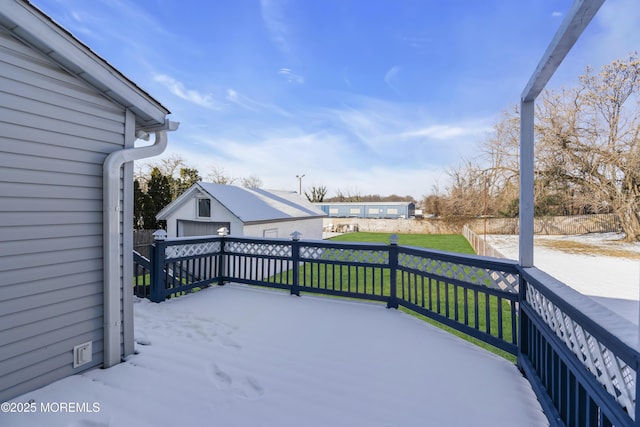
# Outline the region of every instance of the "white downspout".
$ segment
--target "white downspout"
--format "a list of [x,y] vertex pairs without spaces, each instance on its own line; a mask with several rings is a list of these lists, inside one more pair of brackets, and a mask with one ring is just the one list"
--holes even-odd
[[120,348],[121,344],[120,335],[121,326],[120,307],[121,272],[120,267],[120,238],[121,234],[120,219],[121,208],[120,203],[120,190],[121,168],[125,163],[159,155],[164,151],[167,145],[167,130],[176,130],[179,123],[166,120],[163,126],[145,131],[155,132],[155,140],[153,144],[148,146],[120,150],[109,154],[103,164],[103,309],[103,334],[104,356],[103,367],[108,368],[121,362]]

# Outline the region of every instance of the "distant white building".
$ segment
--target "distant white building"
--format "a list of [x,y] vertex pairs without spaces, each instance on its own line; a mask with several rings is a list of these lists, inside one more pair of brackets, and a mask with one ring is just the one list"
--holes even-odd
[[324,212],[309,202],[306,198],[294,192],[246,188],[228,185],[199,182],[191,187],[157,214],[157,219],[166,220],[168,237],[180,237],[210,235],[216,235],[221,227],[226,227],[232,236],[268,237],[289,238],[292,232],[297,231],[301,233],[303,239],[322,239],[322,219],[326,216]]
[[314,204],[330,217],[374,218],[399,219],[405,219],[415,217],[415,203],[411,202],[322,202]]

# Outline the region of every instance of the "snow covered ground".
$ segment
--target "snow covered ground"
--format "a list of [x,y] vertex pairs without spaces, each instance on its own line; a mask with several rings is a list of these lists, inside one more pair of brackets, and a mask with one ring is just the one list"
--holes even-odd
[[[623,236],[613,233],[572,236],[534,236],[534,262],[535,266],[625,318],[638,325],[640,314],[639,302],[640,298],[640,243],[625,243],[619,240]],[[487,235],[487,242],[502,253],[507,258],[518,260],[518,236],[506,235]]]
[[[309,296],[296,297],[281,292],[228,284],[158,304],[139,299],[135,306],[137,354],[111,369],[98,369],[62,380],[13,400],[36,409],[35,413],[12,414],[0,411],[0,425],[4,427],[33,426],[122,426],[126,427],[161,426],[272,426],[285,427],[368,426],[546,426],[547,422],[529,385],[512,363],[404,313],[375,304]],[[78,412],[60,411],[60,405],[70,401]]]

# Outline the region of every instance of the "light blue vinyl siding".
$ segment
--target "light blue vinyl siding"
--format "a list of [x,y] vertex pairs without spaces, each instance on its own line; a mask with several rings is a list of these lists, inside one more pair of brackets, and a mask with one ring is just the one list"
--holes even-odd
[[[102,303],[102,163],[109,153],[124,147],[126,109],[106,99],[86,83],[68,74],[49,59],[0,31],[0,402],[74,373],[100,365],[102,361],[103,312]],[[72,347],[86,341],[93,341],[93,361],[79,369],[72,368]],[[125,176],[132,174],[129,166]]]

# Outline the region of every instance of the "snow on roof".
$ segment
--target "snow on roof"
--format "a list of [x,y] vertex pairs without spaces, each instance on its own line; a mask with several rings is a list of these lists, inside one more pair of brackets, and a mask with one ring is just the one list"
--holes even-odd
[[305,198],[294,192],[262,189],[252,189],[228,185],[200,182],[197,185],[222,204],[241,220],[246,223],[251,222],[288,219],[319,217],[323,217],[327,215],[312,204]]
[[388,309],[383,305],[304,295],[296,297],[275,291],[230,284],[223,287],[215,287],[157,304],[142,299],[134,303],[136,352],[124,362],[108,369],[96,369],[58,381],[46,387],[16,397],[13,401],[39,408],[59,408],[60,402],[84,403],[86,410],[23,413],[0,413],[2,427],[59,426],[71,425],[156,427],[173,426],[302,426],[306,427],[347,426],[510,426],[529,427],[548,426],[547,421],[529,383],[512,363],[399,310]]

